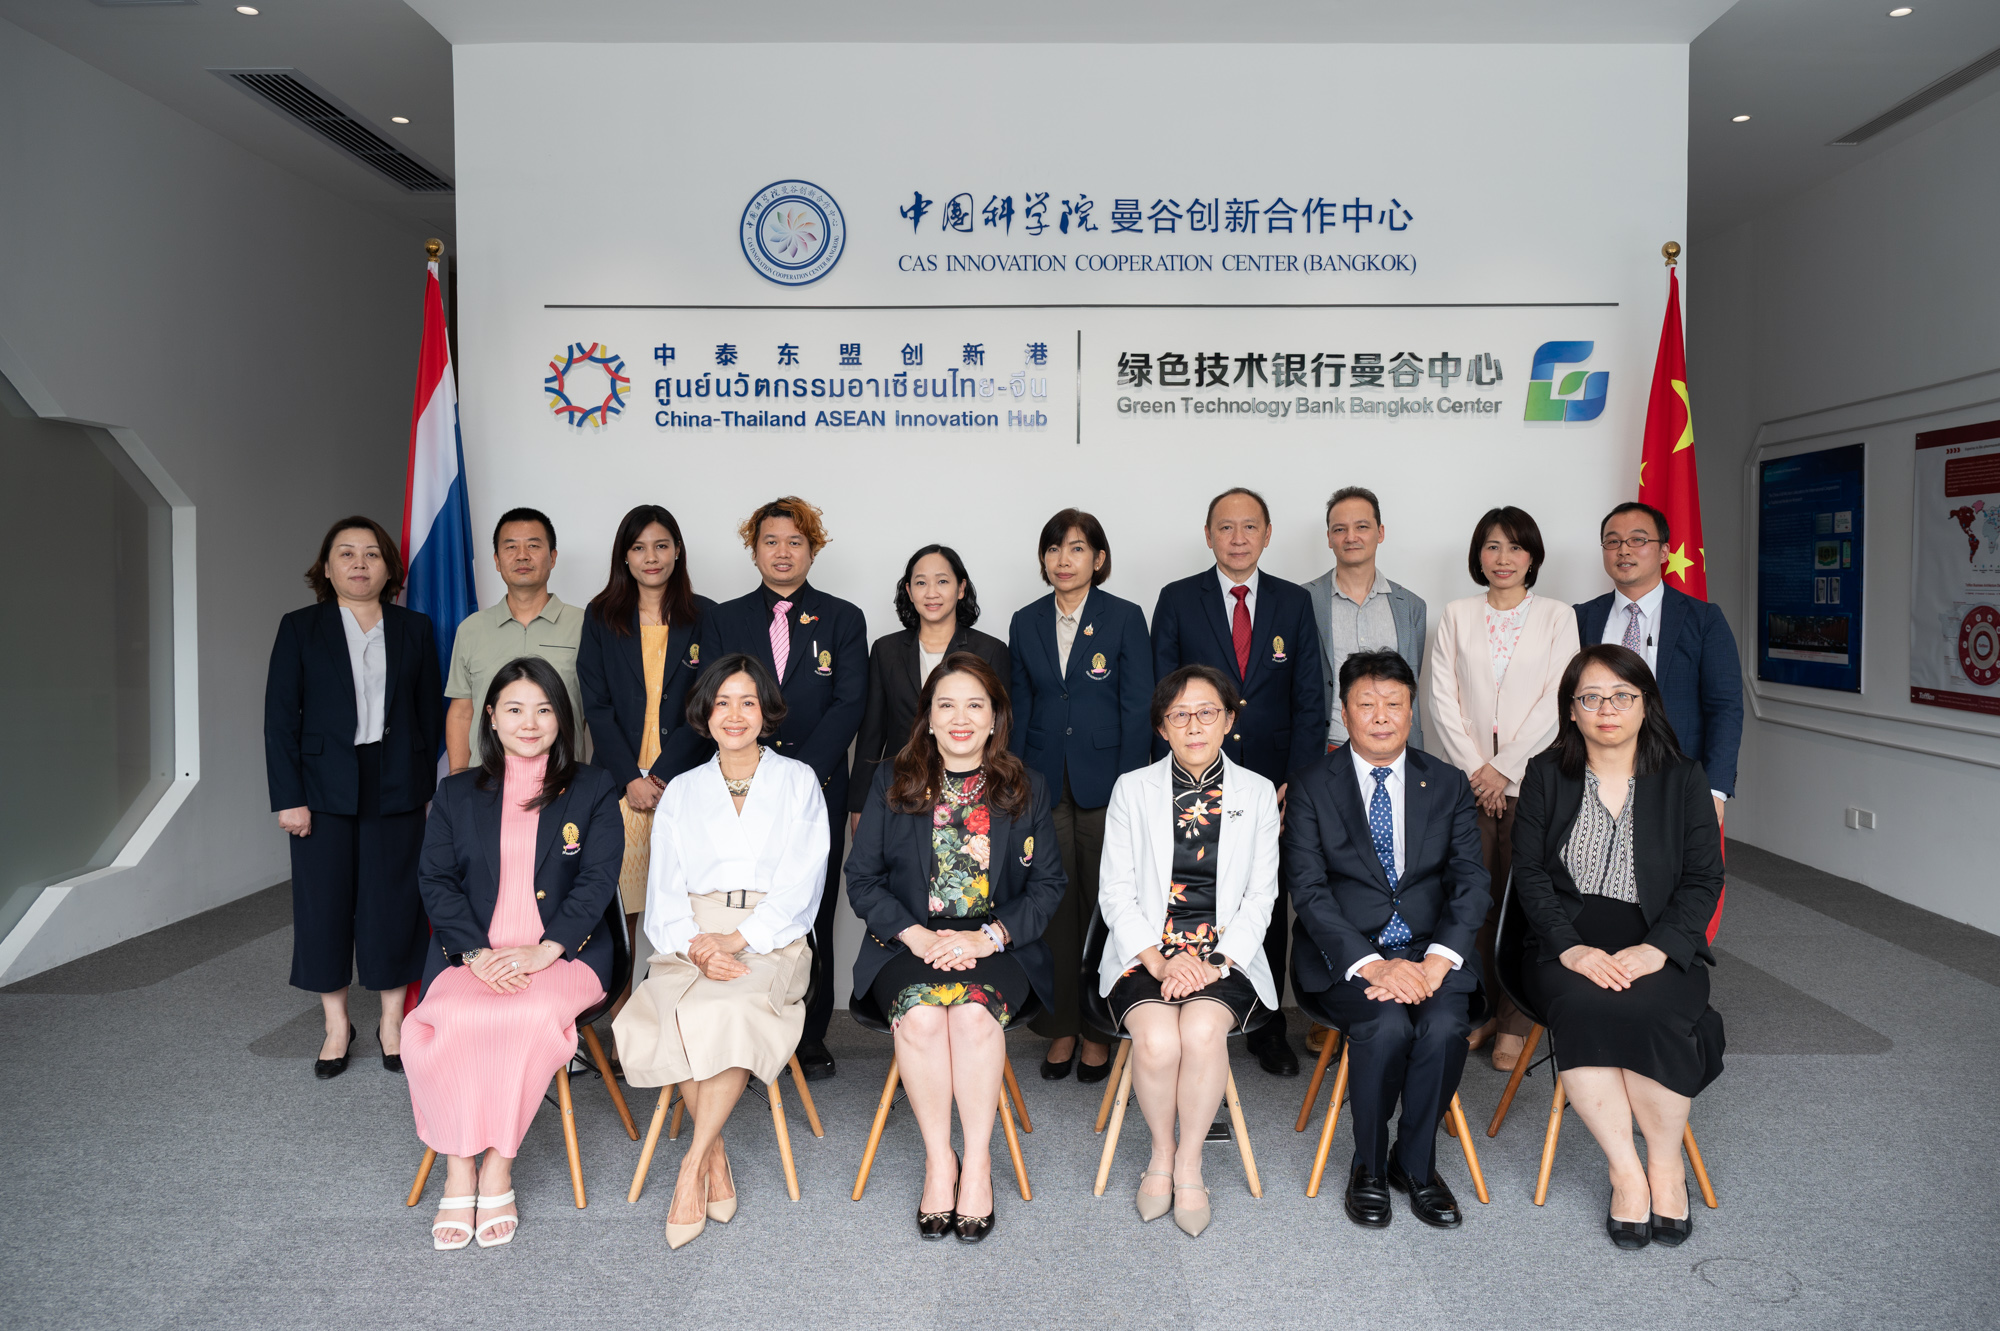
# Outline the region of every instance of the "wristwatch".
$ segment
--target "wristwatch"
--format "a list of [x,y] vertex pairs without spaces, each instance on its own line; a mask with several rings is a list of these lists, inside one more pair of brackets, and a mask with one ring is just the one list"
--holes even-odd
[[1231,974],[1232,968],[1228,958],[1219,953],[1211,952],[1205,959],[1210,965],[1218,970],[1220,978],[1225,978]]
[[459,962],[467,967],[471,966],[477,957],[488,949],[481,947],[462,952],[458,958]]

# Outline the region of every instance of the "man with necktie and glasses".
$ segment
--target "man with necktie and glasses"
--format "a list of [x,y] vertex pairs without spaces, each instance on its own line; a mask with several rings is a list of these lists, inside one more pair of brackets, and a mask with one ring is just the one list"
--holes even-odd
[[[1408,1193],[1415,1218],[1442,1229],[1462,1222],[1456,1199],[1434,1170],[1435,1140],[1467,1059],[1471,1004],[1480,987],[1476,937],[1491,902],[1473,796],[1463,771],[1408,746],[1416,675],[1394,650],[1350,654],[1340,668],[1338,687],[1348,741],[1291,779],[1282,839],[1282,870],[1295,909],[1293,976],[1298,989],[1323,994],[1348,1042],[1355,1148],[1346,1195],[1346,1213],[1358,1224],[1379,1229],[1391,1222],[1390,1187]],[[1400,1099],[1402,1112],[1392,1147],[1388,1122]]]

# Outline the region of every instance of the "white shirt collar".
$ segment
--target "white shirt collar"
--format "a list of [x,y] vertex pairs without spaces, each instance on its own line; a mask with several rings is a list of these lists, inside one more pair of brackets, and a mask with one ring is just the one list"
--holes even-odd
[[[1375,782],[1372,772],[1377,765],[1364,758],[1350,742],[1349,749],[1363,792],[1372,793]],[[1394,774],[1388,779],[1392,784],[1400,785],[1404,777],[1408,750],[1407,746],[1388,765]]]
[[1257,596],[1261,572],[1260,568],[1254,568],[1249,578],[1241,584],[1232,581],[1226,572],[1218,564],[1214,571],[1221,586],[1224,597],[1233,600],[1232,589],[1238,585],[1249,588],[1249,599],[1253,601]]
[[1664,598],[1665,586],[1663,579],[1651,590],[1635,600],[1626,595],[1622,589],[1615,589],[1614,614],[1620,616],[1625,614],[1624,605],[1637,604],[1643,616],[1649,623],[1657,621]]
[[1086,589],[1085,597],[1078,604],[1074,614],[1066,616],[1061,610],[1059,603],[1055,601],[1053,592],[1051,596],[1052,604],[1058,621],[1068,618],[1073,620],[1080,626],[1082,622],[1082,614],[1088,603],[1089,594],[1091,589]]

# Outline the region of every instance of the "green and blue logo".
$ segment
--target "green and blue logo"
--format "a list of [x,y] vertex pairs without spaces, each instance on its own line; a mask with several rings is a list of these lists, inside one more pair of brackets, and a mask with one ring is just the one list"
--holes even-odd
[[1536,422],[1587,421],[1597,418],[1605,409],[1609,372],[1573,370],[1563,375],[1559,387],[1555,381],[1556,366],[1581,363],[1593,355],[1594,341],[1549,341],[1535,350],[1523,419]]

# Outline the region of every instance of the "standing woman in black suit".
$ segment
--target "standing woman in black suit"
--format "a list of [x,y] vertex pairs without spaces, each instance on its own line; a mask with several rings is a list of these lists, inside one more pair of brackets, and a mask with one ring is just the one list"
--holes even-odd
[[[1044,778],[1054,803],[1054,825],[1068,887],[1046,933],[1054,964],[1054,998],[1030,1029],[1052,1040],[1041,1070],[1044,1080],[1068,1077],[1084,1029],[1080,993],[1083,983],[1082,952],[1085,933],[1096,906],[1107,807],[1117,777],[1151,764],[1150,705],[1154,682],[1153,654],[1144,613],[1137,605],[1100,590],[1112,571],[1108,541],[1100,522],[1089,513],[1068,507],[1047,521],[1038,540],[1040,575],[1053,592],[1014,613],[1008,637],[1012,672],[1013,752]],[[1095,1083],[1109,1075],[1109,1044],[1084,1037],[1077,1077]]]
[[654,809],[668,782],[704,758],[705,742],[686,725],[686,693],[699,672],[698,618],[715,603],[693,594],[680,527],[669,509],[644,503],[625,514],[614,537],[608,582],[586,609],[576,670],[593,745],[592,764],[613,774],[625,789],[620,803],[626,834],[619,889],[635,957],[639,923],[645,908]]
[[[1530,761],[1523,778],[1514,831],[1513,884],[1532,935],[1523,980],[1560,1056],[1562,1088],[1607,1155],[1612,1191],[1606,1229],[1618,1248],[1680,1244],[1692,1230],[1681,1145],[1693,1098],[1721,1072],[1724,1043],[1721,1018],[1708,1004],[1712,954],[1705,931],[1724,883],[1720,839],[1709,779],[1700,763],[1680,752],[1653,674],[1637,651],[1598,643],[1574,656],[1561,681],[1562,719],[1554,745]],[[1634,1120],[1648,1145],[1643,1166],[1633,1145]]]
[[968,650],[987,662],[1003,682],[1010,678],[1009,649],[1000,639],[973,629],[980,612],[975,590],[958,553],[948,546],[929,544],[912,554],[895,593],[895,608],[903,629],[875,640],[870,655],[868,700],[857,742],[848,800],[853,828],[857,830],[878,763],[892,760],[907,740],[919,708],[921,690],[931,674],[947,655]]
[[396,543],[376,521],[355,515],[332,525],[305,577],[318,603],[284,616],[272,651],[265,702],[267,777],[272,807],[291,841],[294,942],[290,984],[321,995],[326,1028],[314,1075],[326,1080],[345,1071],[355,1030],[346,1007],[351,975],[381,996],[379,1039],[385,1068],[399,1073],[404,990],[422,975],[427,929],[417,881],[427,802],[434,791],[443,724],[442,687],[430,618],[392,603],[406,575]]

